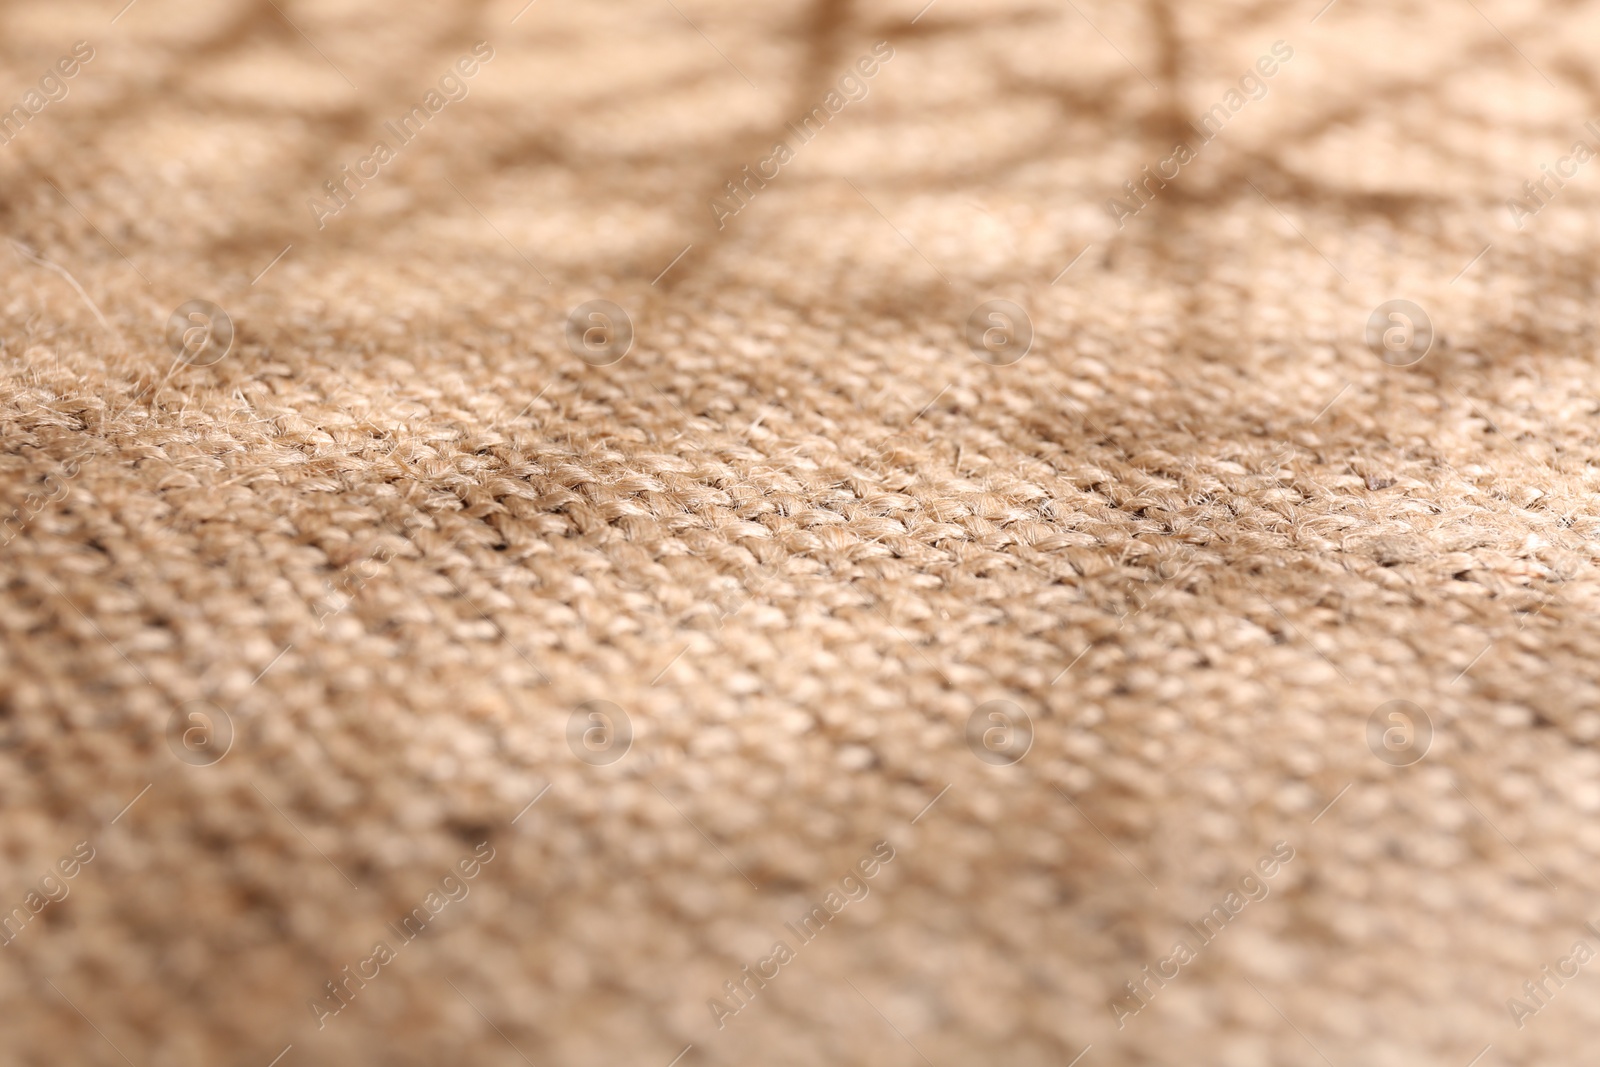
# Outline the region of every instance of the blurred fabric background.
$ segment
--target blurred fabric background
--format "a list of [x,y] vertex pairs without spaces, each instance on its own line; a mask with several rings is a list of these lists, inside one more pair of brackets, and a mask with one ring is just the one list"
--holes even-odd
[[[1600,917],[1600,801],[1594,272],[1600,166],[1573,152],[1600,114],[1594,2],[1064,2],[645,1],[61,3],[0,5],[0,442],[0,916],[0,1062],[24,1064],[1008,1064],[1559,1064],[1583,1062],[1600,1008],[1548,978]],[[1432,348],[1402,367],[1366,342],[1373,309],[1398,298],[1426,309]],[[585,301],[610,300],[632,320],[633,344],[617,361],[579,358],[567,321]],[[1024,308],[1033,339],[1020,363],[978,358],[967,323],[991,299]],[[168,319],[196,299],[224,309],[234,334],[215,361],[183,357]],[[1264,887],[1173,979],[1146,978],[1248,876]],[[789,931],[850,876],[864,888],[809,942]],[[795,955],[743,1005],[730,993],[782,940]]]

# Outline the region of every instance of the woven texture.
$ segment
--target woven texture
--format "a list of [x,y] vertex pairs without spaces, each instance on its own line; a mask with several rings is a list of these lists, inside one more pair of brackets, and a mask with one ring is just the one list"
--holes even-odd
[[[1600,917],[1600,758],[1594,283],[1600,165],[1572,158],[1600,104],[1591,56],[1600,7],[1566,2],[1026,3],[662,0],[412,3],[139,0],[0,8],[1,95],[27,116],[0,152],[0,624],[0,1062],[150,1065],[477,1064],[1054,1064],[1164,1063],[1450,1065],[1587,1063],[1600,1006],[1551,979]],[[1434,329],[1426,356],[1402,367],[1365,337],[1373,310],[1393,298],[1420,304]],[[235,332],[220,360],[175,359],[168,316],[190,299],[223,307]],[[572,309],[600,298],[627,312],[633,345],[608,365],[568,343]],[[1032,347],[1010,366],[969,344],[969,317],[991,299],[1026,309]],[[1189,126],[1221,104],[1209,142]]]

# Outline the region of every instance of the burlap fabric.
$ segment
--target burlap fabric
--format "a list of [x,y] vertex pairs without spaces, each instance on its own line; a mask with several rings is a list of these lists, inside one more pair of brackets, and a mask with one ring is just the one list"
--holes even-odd
[[0,1063],[33,1064],[729,1064],[1445,1064],[1585,1064],[1597,1014],[1586,969],[1600,868],[1595,538],[1594,257],[1600,109],[1593,2],[959,3],[496,0],[462,5],[98,0],[2,10],[0,249],[0,628]]

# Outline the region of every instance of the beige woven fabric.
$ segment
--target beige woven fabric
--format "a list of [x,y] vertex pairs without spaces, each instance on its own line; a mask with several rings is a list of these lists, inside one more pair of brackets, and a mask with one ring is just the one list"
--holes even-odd
[[[161,1065],[462,1064],[992,1064],[1467,1065],[1586,1063],[1599,1014],[1575,942],[1599,949],[1600,830],[1593,296],[1600,165],[1573,154],[1600,113],[1595,3],[1040,3],[658,0],[421,3],[99,0],[0,9],[1,98],[23,108],[0,151],[0,503],[0,916],[0,1062]],[[1022,362],[991,366],[968,346],[968,317],[990,299],[1024,307],[1033,338]],[[591,299],[623,307],[634,337],[620,361],[582,360],[568,345],[568,314]],[[191,299],[223,307],[235,331],[222,359],[174,360],[168,316]],[[1392,298],[1421,305],[1434,333],[1418,363],[1399,319],[1393,352],[1366,343],[1368,316]]]

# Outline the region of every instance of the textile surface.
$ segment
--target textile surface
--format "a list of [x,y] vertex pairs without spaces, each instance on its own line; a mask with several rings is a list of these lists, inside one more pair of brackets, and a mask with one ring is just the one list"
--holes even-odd
[[1069,1064],[1583,1064],[1600,1010],[1585,991],[1600,877],[1600,663],[1594,316],[1600,88],[1590,57],[1600,6],[1567,0],[906,2],[669,0],[398,2],[71,0],[0,6],[0,514],[0,1062],[24,1064]]

